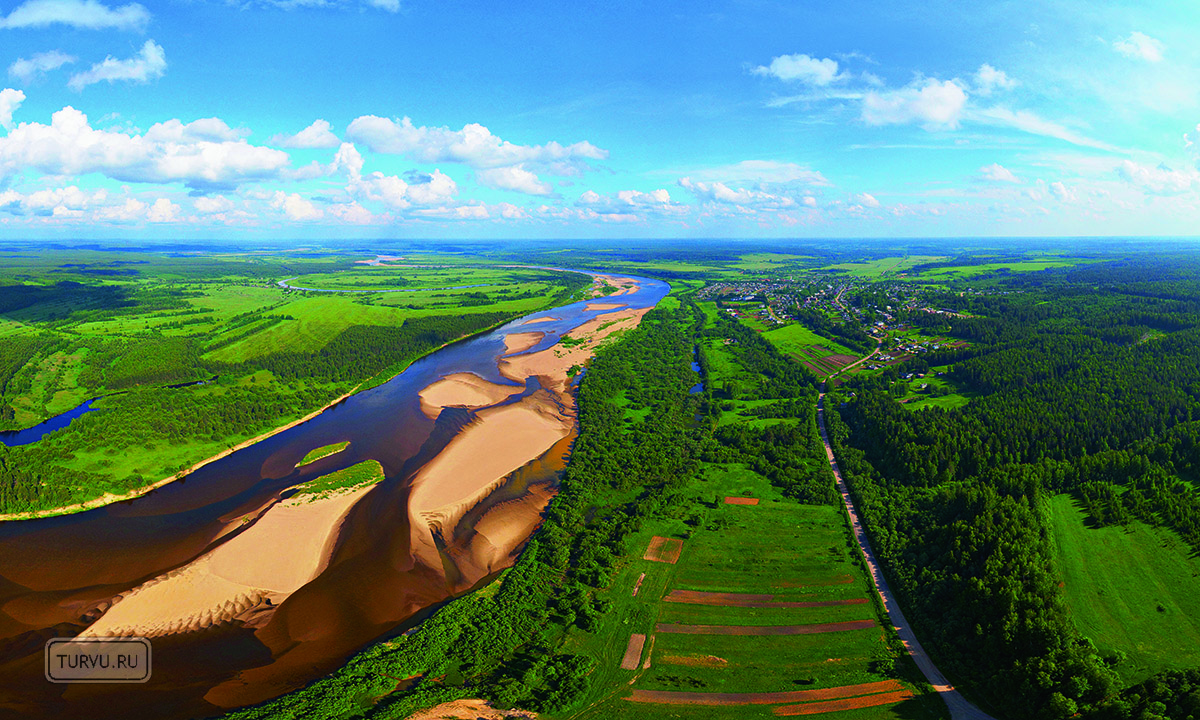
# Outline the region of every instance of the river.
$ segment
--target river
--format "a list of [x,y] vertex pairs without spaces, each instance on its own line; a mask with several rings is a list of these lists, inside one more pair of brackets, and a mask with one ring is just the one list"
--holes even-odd
[[[0,523],[0,716],[104,718],[115,717],[182,718],[210,716],[226,708],[259,702],[305,684],[335,669],[350,655],[376,639],[396,633],[418,611],[444,601],[452,594],[440,573],[412,563],[409,545],[407,500],[411,478],[475,418],[473,410],[447,407],[434,421],[422,413],[417,393],[441,377],[468,371],[494,383],[513,385],[496,368],[508,333],[536,330],[547,334],[528,353],[555,346],[561,335],[609,310],[588,308],[581,302],[519,318],[499,328],[427,355],[385,384],[354,395],[311,420],[238,451],[142,497],[73,515]],[[55,685],[43,677],[43,647],[48,638],[80,634],[117,595],[189,563],[252,526],[251,521],[295,484],[374,458],[384,467],[385,479],[353,505],[342,526],[327,569],[280,604],[262,628],[230,623],[200,631],[153,638],[153,677],[144,685]],[[501,502],[529,486],[556,484],[571,446],[568,438],[517,472],[490,502]],[[642,308],[654,306],[670,290],[666,282],[640,277],[637,292],[593,301]],[[350,440],[349,449],[296,470],[295,464],[312,448]],[[528,320],[544,317],[555,319],[522,327]]]

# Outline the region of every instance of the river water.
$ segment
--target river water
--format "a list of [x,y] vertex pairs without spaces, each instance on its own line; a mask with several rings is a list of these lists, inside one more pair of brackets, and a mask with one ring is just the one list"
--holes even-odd
[[[0,523],[0,716],[100,718],[120,717],[183,718],[210,716],[225,708],[260,702],[305,684],[335,669],[350,655],[372,641],[396,632],[415,613],[449,598],[445,580],[435,572],[412,565],[406,509],[410,480],[475,416],[471,410],[447,408],[433,421],[420,412],[418,392],[445,375],[469,371],[495,383],[514,385],[498,373],[497,360],[505,351],[505,334],[535,330],[547,334],[529,353],[555,345],[561,335],[608,310],[589,310],[583,302],[523,317],[482,335],[441,349],[413,363],[405,372],[380,386],[354,395],[311,420],[205,466],[186,477],[139,498],[74,515]],[[43,645],[50,637],[78,635],[111,598],[199,557],[240,531],[236,521],[279,499],[289,487],[368,459],[380,461],[386,478],[356,503],[347,517],[327,570],[281,603],[265,626],[254,630],[235,624],[153,640],[154,668],[150,681],[142,685],[55,685],[43,678]],[[514,487],[557,481],[571,446],[568,438],[518,472]],[[641,308],[653,306],[670,290],[666,283],[642,277],[636,293],[592,301]],[[346,440],[350,448],[299,469],[293,466],[311,449]],[[535,317],[554,317],[553,321],[522,325]]]

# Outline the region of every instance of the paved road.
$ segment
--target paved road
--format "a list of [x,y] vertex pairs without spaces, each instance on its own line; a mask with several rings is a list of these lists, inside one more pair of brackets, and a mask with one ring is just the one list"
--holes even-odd
[[869,571],[883,602],[891,622],[896,629],[906,649],[927,680],[940,695],[950,710],[952,720],[996,720],[968,701],[952,686],[932,662],[913,632],[880,570],[879,563],[870,545],[836,461],[827,435],[824,417],[825,393],[821,392],[818,403],[818,419],[819,431],[840,492],[851,521],[853,532],[866,560]]

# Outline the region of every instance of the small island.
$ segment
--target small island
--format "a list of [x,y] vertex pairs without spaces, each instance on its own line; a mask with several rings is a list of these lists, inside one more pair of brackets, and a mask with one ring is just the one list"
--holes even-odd
[[309,452],[296,464],[295,468],[300,468],[327,457],[343,451],[350,445],[350,441],[344,441],[319,447]]
[[[308,501],[321,500],[374,484],[383,479],[385,474],[382,465],[376,460],[366,460],[346,468],[319,477],[295,487],[296,492],[292,497],[311,495]],[[339,452],[343,447],[331,452]]]

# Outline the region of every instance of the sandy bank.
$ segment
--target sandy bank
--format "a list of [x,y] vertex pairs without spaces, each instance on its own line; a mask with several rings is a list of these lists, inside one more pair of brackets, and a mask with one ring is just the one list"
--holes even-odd
[[641,285],[636,279],[629,277],[610,275],[597,275],[596,278],[604,284],[617,288],[616,292],[609,295],[611,297],[624,295],[636,292]]
[[543,317],[535,318],[527,321],[522,325],[526,325],[539,323],[556,321],[560,318],[551,317],[547,316],[548,317]]
[[445,377],[424,388],[419,394],[422,410],[427,417],[436,418],[444,407],[461,407],[476,408],[490,406],[502,401],[513,394],[522,392],[524,387],[497,384],[488,381],[472,373],[457,373]]
[[521,352],[529,349],[533,347],[545,337],[545,333],[540,331],[530,331],[532,332],[510,333],[505,336],[505,340],[506,354]]
[[370,486],[316,500],[305,494],[272,505],[251,527],[184,567],[154,579],[123,594],[111,608],[80,635],[85,636],[157,636],[194,631],[225,622],[268,603],[275,605],[318,575],[326,567],[342,522],[351,506],[370,490]]
[[570,332],[571,337],[583,339],[584,343],[567,348],[556,346],[535,353],[500,359],[501,374],[511,379],[522,381],[527,377],[533,375],[543,378],[543,386],[562,392],[569,380],[567,373],[571,367],[584,365],[602,341],[614,333],[636,327],[650,307],[603,314],[591,320]]
[[610,310],[625,308],[626,306],[622,304],[598,302],[594,302],[592,303],[588,303],[585,308],[587,311]]

